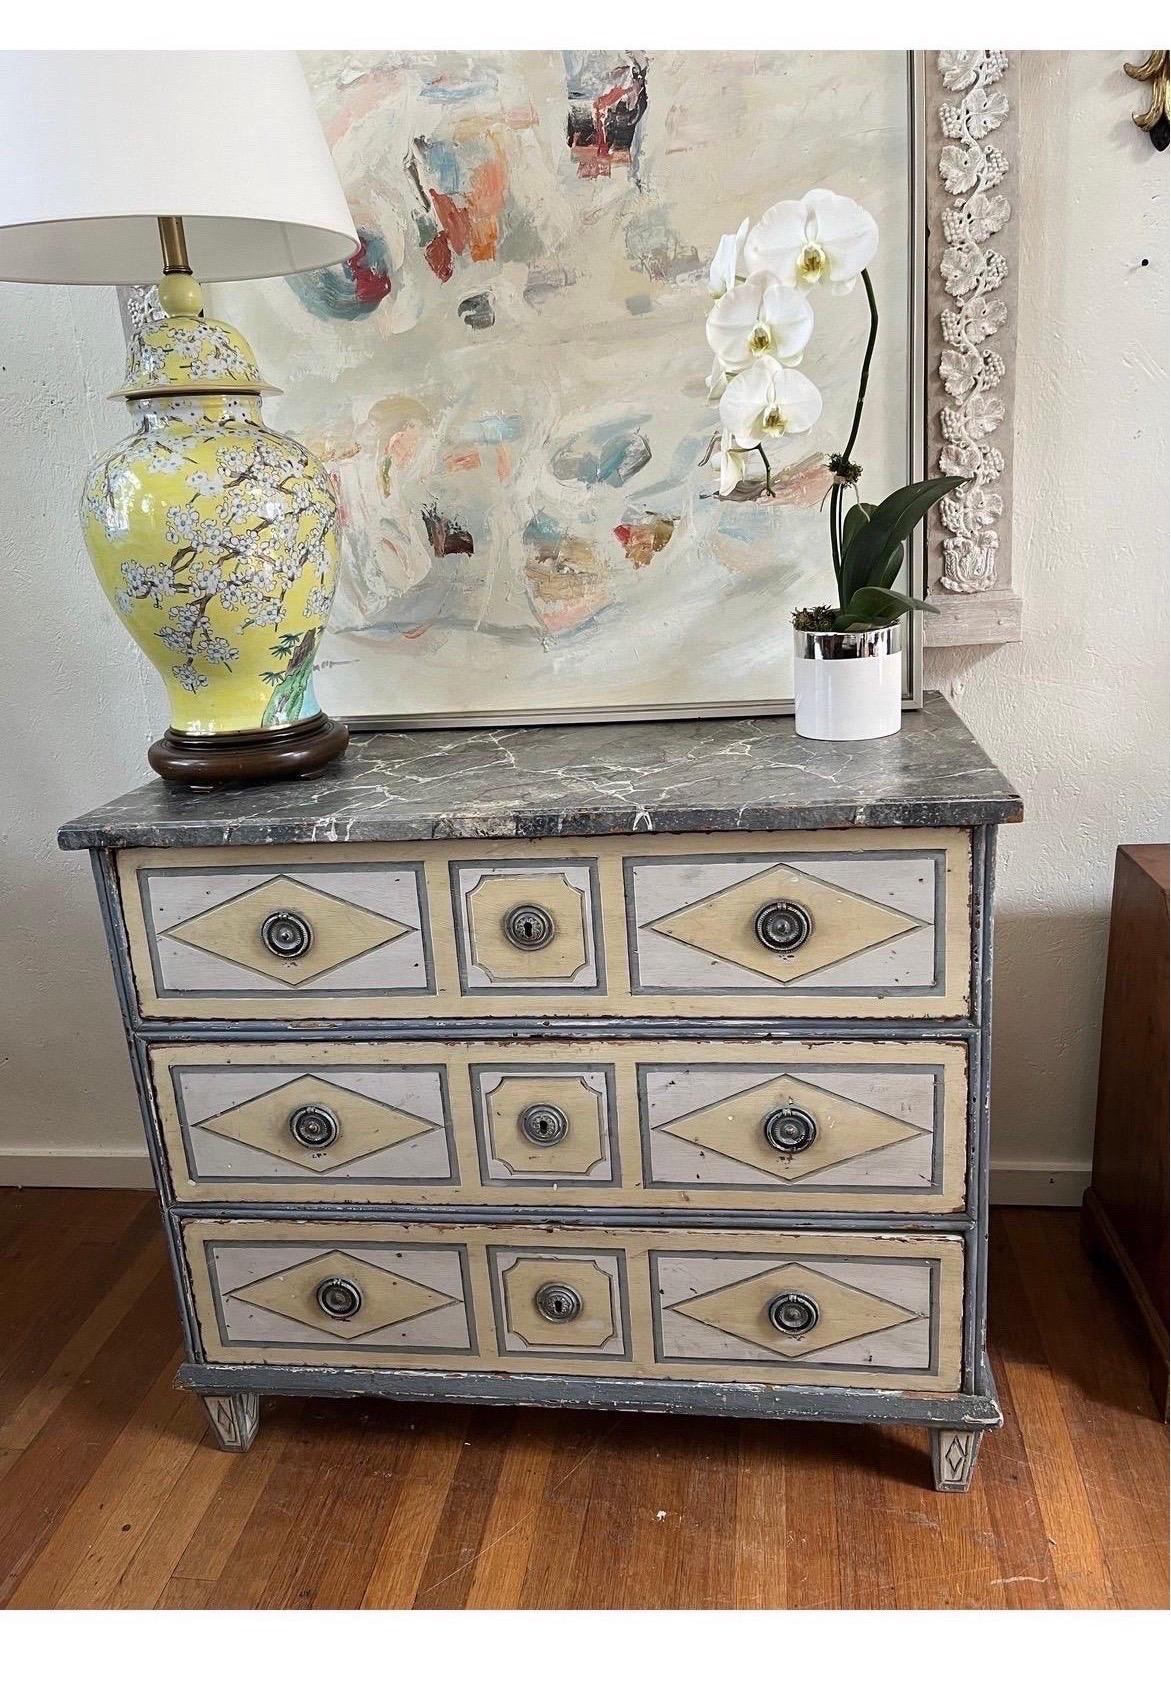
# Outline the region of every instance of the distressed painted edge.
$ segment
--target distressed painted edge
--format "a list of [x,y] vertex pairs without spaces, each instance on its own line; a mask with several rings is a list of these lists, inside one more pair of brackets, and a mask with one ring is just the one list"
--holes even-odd
[[[156,1187],[146,1148],[67,1148],[30,1151],[0,1147],[0,1187],[103,1189],[120,1188],[148,1191]],[[1079,1209],[1092,1172],[1090,1161],[1022,1161],[992,1158],[990,1165],[990,1208],[1028,1206],[1067,1209]],[[884,1214],[867,1214],[867,1224],[883,1222]],[[196,1207],[184,1207],[185,1215],[197,1216]],[[898,1221],[909,1225],[913,1217],[904,1215]],[[252,1215],[241,1207],[240,1215]]]
[[768,1383],[613,1380],[599,1378],[479,1373],[356,1370],[342,1368],[258,1365],[235,1366],[188,1363],[179,1368],[175,1385],[200,1393],[258,1392],[262,1395],[346,1397],[372,1395],[405,1401],[570,1407],[781,1420],[911,1424],[974,1429],[998,1428],[1004,1419],[994,1390],[976,1393],[912,1394],[888,1390],[804,1387]]

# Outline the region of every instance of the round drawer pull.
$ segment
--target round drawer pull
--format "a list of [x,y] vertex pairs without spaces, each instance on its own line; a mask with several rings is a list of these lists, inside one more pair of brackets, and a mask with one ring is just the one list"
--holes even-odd
[[308,1149],[324,1149],[334,1144],[340,1134],[340,1124],[335,1114],[326,1107],[315,1104],[308,1104],[297,1108],[289,1116],[287,1121],[290,1134],[301,1147]]
[[337,1320],[347,1320],[359,1312],[363,1303],[363,1295],[358,1285],[348,1278],[338,1276],[324,1279],[316,1289],[316,1301],[323,1314]]
[[563,1284],[546,1283],[535,1292],[534,1301],[538,1313],[548,1321],[557,1324],[569,1323],[579,1316],[583,1308],[581,1297],[573,1288]]
[[290,910],[278,910],[267,916],[261,926],[261,939],[266,949],[278,959],[297,959],[308,952],[313,942],[312,928],[302,916]]
[[786,1292],[777,1295],[768,1303],[767,1314],[769,1321],[778,1332],[785,1335],[804,1335],[814,1328],[819,1318],[819,1309],[815,1301],[807,1295],[794,1292]]
[[539,1146],[553,1146],[563,1141],[569,1133],[570,1121],[560,1108],[548,1103],[535,1103],[527,1107],[520,1113],[518,1121],[520,1131],[531,1144]]
[[771,1147],[784,1154],[793,1154],[805,1151],[813,1144],[817,1135],[817,1125],[813,1116],[803,1109],[795,1106],[785,1106],[768,1113],[762,1123],[764,1137]]
[[759,908],[754,921],[754,932],[759,942],[770,951],[781,954],[795,953],[807,941],[813,930],[813,920],[807,909],[799,903],[788,900],[775,900]]
[[514,947],[526,951],[534,951],[544,948],[553,938],[556,928],[551,913],[535,904],[520,904],[509,910],[503,918],[503,930],[507,939]]

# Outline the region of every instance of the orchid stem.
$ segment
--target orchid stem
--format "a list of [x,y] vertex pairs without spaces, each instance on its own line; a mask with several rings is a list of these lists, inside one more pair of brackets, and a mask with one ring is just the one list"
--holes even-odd
[[879,319],[873,286],[867,269],[863,269],[861,277],[865,288],[870,314],[870,325],[867,344],[862,364],[859,387],[851,431],[842,455],[848,461],[857,439],[868,385],[869,374],[878,331]]
[[764,465],[765,473],[765,483],[766,495],[771,497],[772,493],[771,470],[768,458],[762,446],[758,444],[755,449],[759,454]]
[[[870,321],[867,343],[862,363],[858,391],[851,429],[846,445],[837,461],[842,471],[852,468],[850,457],[858,437],[868,385],[869,375],[878,332],[879,319],[874,290],[868,270],[864,268],[861,275],[869,307]],[[843,480],[838,478],[831,489],[829,512],[831,550],[842,608],[846,607],[842,594],[842,544],[843,540],[842,499]]]

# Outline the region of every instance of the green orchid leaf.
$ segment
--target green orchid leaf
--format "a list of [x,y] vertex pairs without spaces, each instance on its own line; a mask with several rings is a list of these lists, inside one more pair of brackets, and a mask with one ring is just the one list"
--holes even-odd
[[883,588],[891,588],[898,577],[903,564],[904,546],[901,541],[890,553],[877,580],[869,582]]
[[944,476],[906,486],[893,493],[875,508],[864,525],[855,525],[849,552],[843,555],[841,574],[841,601],[848,605],[857,589],[882,584],[893,547],[902,543],[936,503],[950,492],[965,483],[963,478]]
[[878,506],[870,520],[866,532],[867,547],[873,555],[887,556],[892,546],[906,539],[934,505],[949,493],[966,483],[962,477],[942,476],[926,481],[913,483],[893,493]]
[[938,614],[936,606],[894,590],[876,586],[863,586],[856,591],[838,617],[836,630],[848,630],[860,623],[879,625],[890,624],[909,611],[916,609]]
[[851,506],[847,511],[844,518],[842,551],[843,559],[848,555],[855,538],[868,524],[875,506],[867,503],[860,502]]

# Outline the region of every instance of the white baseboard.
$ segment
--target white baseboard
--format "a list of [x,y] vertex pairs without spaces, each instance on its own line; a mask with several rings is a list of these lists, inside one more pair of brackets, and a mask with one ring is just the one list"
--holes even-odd
[[[0,1186],[151,1188],[152,1180],[148,1158],[141,1149],[49,1150],[36,1154],[0,1149]],[[1002,1160],[993,1162],[991,1173],[991,1200],[994,1205],[1077,1207],[1090,1180],[1090,1162],[1061,1162]]]
[[990,1197],[992,1205],[1007,1206],[1033,1206],[1078,1207],[1090,1182],[1091,1166],[1090,1161],[1054,1161],[994,1160],[991,1165],[990,1182]]
[[0,1147],[0,1186],[150,1189],[154,1185],[149,1160],[143,1148],[125,1149],[99,1148],[76,1150],[52,1150],[30,1153]]

